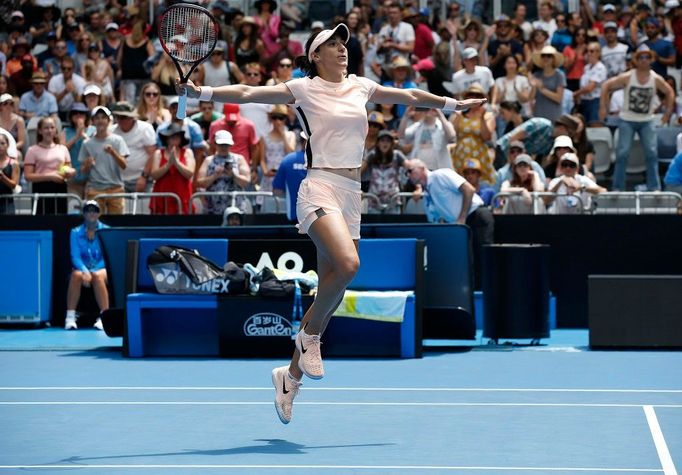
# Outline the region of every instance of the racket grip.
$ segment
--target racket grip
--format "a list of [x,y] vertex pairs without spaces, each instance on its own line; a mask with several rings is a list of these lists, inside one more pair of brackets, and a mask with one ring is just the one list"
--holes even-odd
[[188,95],[184,94],[179,96],[178,108],[177,110],[176,117],[179,119],[184,119],[186,116],[186,110],[187,96]]

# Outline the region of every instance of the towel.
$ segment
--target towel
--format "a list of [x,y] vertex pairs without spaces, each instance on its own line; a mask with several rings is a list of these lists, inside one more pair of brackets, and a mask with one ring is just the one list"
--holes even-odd
[[335,316],[358,318],[386,322],[393,322],[398,323],[402,322],[405,310],[406,300],[410,296],[415,294],[411,291],[360,291],[346,290],[342,301],[334,315]]

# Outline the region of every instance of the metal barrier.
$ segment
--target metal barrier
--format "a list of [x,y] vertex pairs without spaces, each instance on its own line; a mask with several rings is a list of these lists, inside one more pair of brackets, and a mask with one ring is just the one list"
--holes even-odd
[[[177,194],[169,192],[133,192],[129,193],[122,193],[100,194],[94,196],[93,200],[107,200],[120,198],[124,200],[124,209],[123,214],[129,214],[133,215],[142,214],[150,214],[149,205],[149,201],[153,198],[167,198],[163,200],[164,206],[164,212],[161,214],[168,214],[168,199],[175,201],[177,208],[181,213],[182,207],[182,203],[180,198]],[[142,211],[138,214],[138,208]]]
[[[78,212],[82,209],[82,199],[78,196],[74,194],[64,193],[19,193],[21,194],[0,195],[0,214],[29,215],[37,215],[41,204],[42,204],[42,214],[69,214],[70,210]],[[61,213],[57,213],[60,209],[64,211]],[[48,208],[47,213],[45,208]]]
[[[531,199],[531,205],[521,201],[524,197],[520,194],[505,192],[495,194],[492,200],[492,209],[502,214],[530,214],[534,215],[545,214],[584,214],[586,210],[585,205],[582,199],[579,195],[570,195],[558,194],[550,192],[529,192]],[[562,201],[566,202],[563,209],[559,209],[551,204]]]
[[679,213],[682,205],[682,195],[674,192],[664,192],[657,191],[653,192],[607,192],[597,195],[593,198],[594,204],[593,214],[675,214]]
[[404,202],[401,195],[407,195],[411,196],[411,193],[397,193],[393,194],[389,197],[388,202],[383,202],[378,195],[372,193],[364,192],[362,194],[362,214],[401,214],[404,206]]
[[[260,209],[270,209],[270,204],[274,204],[275,212],[279,213],[284,211],[280,207],[280,200],[275,197],[272,192],[268,191],[214,191],[212,192],[205,191],[201,192],[195,192],[190,199],[190,210],[194,209],[194,214],[201,214],[205,207],[205,198],[218,197],[224,197],[230,200],[229,206],[239,207],[245,214],[252,214],[259,208],[254,205],[252,199],[260,197],[267,198],[271,198],[272,203],[264,204]],[[221,210],[220,214],[225,211]],[[199,206],[191,206],[196,204]],[[243,200],[238,199],[243,197]]]

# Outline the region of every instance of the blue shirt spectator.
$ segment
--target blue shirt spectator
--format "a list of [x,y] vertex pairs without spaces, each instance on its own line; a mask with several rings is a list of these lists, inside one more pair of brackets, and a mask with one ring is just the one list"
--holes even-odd
[[32,90],[22,94],[20,101],[19,108],[20,112],[25,119],[29,119],[33,117],[44,117],[58,114],[58,106],[57,101],[54,95],[46,90],[46,77],[44,72],[40,71],[35,71],[31,80],[32,84]]
[[673,160],[670,164],[666,174],[664,178],[664,182],[666,190],[675,192],[682,193],[682,151],[675,156]]
[[[437,223],[442,221],[446,223],[455,223],[457,220],[462,209],[463,195],[460,187],[467,181],[461,176],[451,169],[443,168],[428,172],[427,177],[424,198],[424,206],[428,221]],[[483,206],[483,200],[476,194],[474,194],[467,214],[473,213],[478,207]]]
[[[675,58],[676,52],[672,42],[659,37],[659,38],[652,40],[647,40],[644,42],[649,48],[655,52],[658,58]],[[667,66],[663,64],[658,60],[656,60],[651,65],[652,70],[663,77],[667,76]]]
[[274,193],[279,195],[278,190],[286,195],[287,208],[287,216],[290,221],[297,221],[296,207],[298,191],[301,183],[306,176],[307,172],[304,149],[286,155],[282,161],[275,176],[272,184]]
[[551,41],[551,46],[556,47],[557,51],[562,52],[566,46],[571,46],[573,42],[573,35],[568,28],[565,28],[556,30],[552,36]]
[[[73,268],[84,273],[104,269],[105,265],[100,243],[98,239],[89,240],[87,236],[87,228],[85,223],[72,229],[70,235],[71,259]],[[107,228],[108,226],[98,221],[96,227],[96,231]]]

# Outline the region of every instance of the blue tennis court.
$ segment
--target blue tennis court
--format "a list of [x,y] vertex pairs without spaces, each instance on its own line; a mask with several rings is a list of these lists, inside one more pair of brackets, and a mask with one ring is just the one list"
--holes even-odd
[[269,370],[284,362],[273,360],[179,359],[125,359],[116,348],[51,351],[3,351],[0,355],[0,421],[0,473],[63,473],[74,469],[87,473],[238,473],[242,474],[345,473],[515,473],[546,474],[659,473],[673,475],[682,464],[682,354],[673,352],[598,352],[562,345],[490,351],[484,347],[446,353],[430,352],[422,359],[330,359],[326,361],[327,375],[321,382],[306,380],[294,407],[294,419],[287,427],[280,423],[275,413]]

